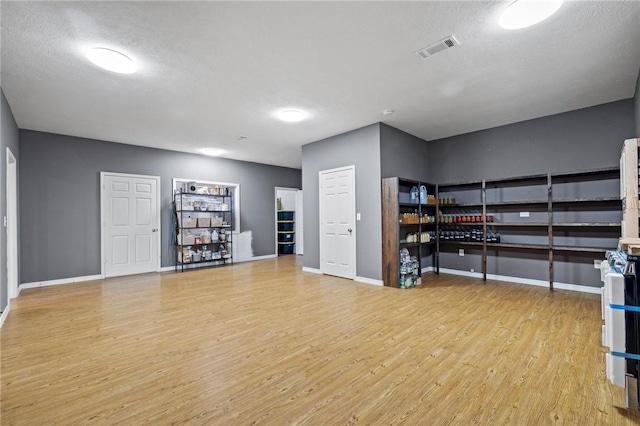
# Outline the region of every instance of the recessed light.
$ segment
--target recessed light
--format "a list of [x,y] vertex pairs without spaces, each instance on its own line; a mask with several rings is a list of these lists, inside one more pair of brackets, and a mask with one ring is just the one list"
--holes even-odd
[[301,121],[306,117],[305,113],[299,110],[293,109],[289,109],[278,112],[278,116],[282,121],[289,122],[297,122]]
[[86,55],[89,60],[96,65],[104,69],[114,72],[124,74],[131,74],[136,72],[137,68],[134,62],[130,58],[123,54],[114,50],[105,48],[92,48],[88,50]]
[[390,109],[387,109],[382,111],[383,115],[390,115],[394,113],[394,110]]
[[247,138],[247,137],[243,135],[241,135],[236,139],[239,141],[248,139]]
[[512,30],[528,27],[538,23],[548,18],[556,12],[562,5],[564,0],[516,0],[503,12],[499,20],[499,24],[502,28]]
[[221,149],[215,148],[204,148],[199,151],[202,153],[208,156],[218,156],[222,155],[225,151]]

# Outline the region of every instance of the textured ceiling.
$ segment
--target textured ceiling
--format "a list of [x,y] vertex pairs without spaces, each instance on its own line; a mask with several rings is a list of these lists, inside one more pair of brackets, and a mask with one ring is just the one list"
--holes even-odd
[[[640,1],[567,1],[551,19],[528,29],[507,32],[497,26],[498,17],[511,1],[381,2],[57,2],[1,2],[1,84],[20,128],[51,132],[189,152],[210,146],[228,150],[224,157],[292,167],[301,167],[301,145],[380,121],[427,140],[431,140],[632,97],[640,64]],[[86,60],[82,50],[94,46],[111,47],[131,56],[141,69],[133,75],[116,75],[97,68]],[[453,33],[462,44],[425,60],[419,59],[413,52]],[[273,113],[288,106],[307,110],[311,117],[302,123],[284,123],[274,119]],[[394,115],[382,116],[383,109],[394,109]]]

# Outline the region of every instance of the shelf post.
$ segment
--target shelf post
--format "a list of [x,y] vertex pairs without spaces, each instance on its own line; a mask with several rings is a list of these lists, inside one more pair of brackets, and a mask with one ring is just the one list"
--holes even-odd
[[439,220],[440,216],[439,213],[440,209],[439,202],[440,197],[439,196],[439,184],[436,184],[436,192],[435,190],[436,204],[435,220],[436,228],[436,243],[435,262],[436,274],[439,275],[439,265],[440,243],[440,224]]
[[550,172],[547,175],[547,184],[548,206],[548,241],[549,249],[548,253],[549,259],[549,287],[552,292],[553,290],[554,275],[553,262],[553,218],[552,185],[552,178]]
[[482,181],[481,197],[482,205],[483,229],[483,235],[482,258],[482,264],[483,280],[486,284],[487,274],[487,226],[486,215],[487,211],[486,206],[486,181],[484,178]]

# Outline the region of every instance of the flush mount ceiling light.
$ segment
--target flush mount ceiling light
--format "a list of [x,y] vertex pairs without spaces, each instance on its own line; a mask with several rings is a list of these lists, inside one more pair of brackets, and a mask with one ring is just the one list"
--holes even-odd
[[102,68],[116,73],[125,74],[131,74],[136,72],[137,68],[134,62],[130,58],[123,54],[114,50],[105,48],[92,48],[87,51],[87,58],[96,65]]
[[306,117],[305,113],[299,110],[293,109],[288,109],[279,112],[278,115],[279,119],[286,122],[300,122]]
[[499,24],[503,29],[513,30],[528,27],[538,23],[548,18],[560,9],[564,0],[516,0],[503,12],[499,20]]
[[204,148],[200,150],[201,153],[208,156],[218,156],[222,155],[225,151],[221,149],[215,148]]

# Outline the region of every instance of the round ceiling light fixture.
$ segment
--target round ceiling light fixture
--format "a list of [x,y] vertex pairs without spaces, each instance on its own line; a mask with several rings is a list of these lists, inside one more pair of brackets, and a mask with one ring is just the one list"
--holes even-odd
[[499,22],[500,27],[510,30],[514,30],[528,27],[536,24],[548,18],[558,11],[562,5],[564,0],[516,0],[505,10],[500,17]]
[[89,49],[86,54],[87,58],[93,63],[98,66],[109,71],[122,74],[131,74],[136,72],[137,68],[134,62],[127,56],[121,53],[111,49],[97,47]]
[[294,109],[286,109],[288,110],[283,110],[278,113],[279,119],[283,121],[293,123],[302,121],[307,115],[302,111]]
[[215,148],[204,148],[200,150],[201,153],[208,156],[218,156],[222,155],[225,151],[221,149]]

